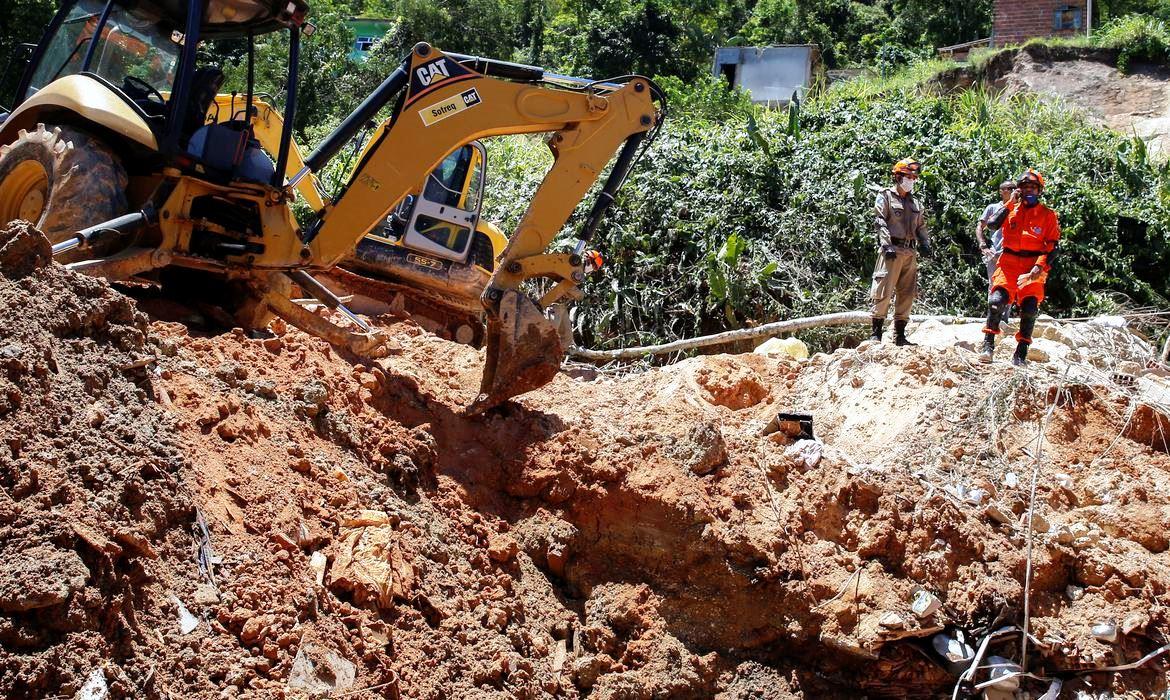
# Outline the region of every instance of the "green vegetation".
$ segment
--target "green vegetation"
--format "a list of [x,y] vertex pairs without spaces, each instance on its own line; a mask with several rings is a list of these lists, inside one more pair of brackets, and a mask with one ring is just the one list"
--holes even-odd
[[[909,154],[925,162],[922,193],[938,252],[922,264],[922,311],[972,314],[984,311],[986,282],[971,230],[981,209],[996,198],[997,183],[1031,165],[1048,177],[1047,202],[1060,213],[1065,238],[1044,311],[1061,316],[1115,311],[1118,304],[1165,306],[1170,279],[1165,262],[1170,252],[1170,168],[1151,162],[1142,143],[1085,124],[1082,116],[1034,97],[998,98],[977,90],[950,97],[928,95],[907,86],[880,91],[880,81],[846,83],[804,104],[797,113],[763,111],[732,98],[714,81],[704,81],[686,93],[678,82],[668,84],[677,113],[627,185],[599,243],[608,258],[604,276],[590,284],[575,323],[584,341],[598,347],[622,346],[690,336],[785,318],[866,307],[874,253],[872,222],[874,186],[887,184],[890,164]],[[514,204],[532,190],[547,161],[542,143],[526,139],[490,143],[493,168],[510,176],[494,180],[488,208],[508,229],[523,212]]]

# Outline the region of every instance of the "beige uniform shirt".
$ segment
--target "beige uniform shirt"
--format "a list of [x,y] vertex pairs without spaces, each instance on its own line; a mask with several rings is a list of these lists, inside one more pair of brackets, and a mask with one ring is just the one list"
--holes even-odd
[[875,203],[875,223],[879,247],[892,244],[896,241],[915,240],[920,244],[929,244],[930,239],[921,203],[911,195],[903,197],[897,193],[895,187],[890,187],[878,194]]

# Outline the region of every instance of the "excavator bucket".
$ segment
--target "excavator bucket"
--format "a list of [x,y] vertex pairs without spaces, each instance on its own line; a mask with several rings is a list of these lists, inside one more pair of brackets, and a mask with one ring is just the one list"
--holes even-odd
[[541,387],[551,381],[559,369],[564,352],[556,325],[545,317],[536,304],[523,294],[510,289],[501,298],[498,315],[489,315],[487,327],[486,360],[479,395],[467,410],[468,415],[477,415],[513,397]]

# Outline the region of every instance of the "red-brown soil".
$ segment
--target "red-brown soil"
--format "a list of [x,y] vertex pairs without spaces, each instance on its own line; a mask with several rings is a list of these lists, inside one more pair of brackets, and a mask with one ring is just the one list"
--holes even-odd
[[[154,698],[399,697],[784,698],[949,697],[956,681],[931,648],[931,634],[962,629],[976,642],[991,629],[1022,622],[1028,490],[1038,464],[1029,668],[1041,676],[1133,661],[1168,641],[1170,593],[1170,469],[1159,408],[1113,381],[1070,383],[1056,367],[982,366],[963,348],[865,346],[797,362],[761,355],[707,356],[636,374],[573,372],[482,417],[463,416],[478,387],[479,352],[426,334],[406,318],[373,319],[392,333],[396,352],[374,363],[276,323],[264,339],[233,332],[201,337],[178,323],[151,321],[116,290],[50,263],[35,232],[14,226],[0,234],[0,683],[4,697],[141,697]],[[1065,698],[1078,689],[1130,698],[1163,697],[1170,677],[1164,657],[1133,671],[1066,677]],[[817,442],[799,443],[767,426],[777,411],[812,412]],[[910,610],[918,588],[936,595],[942,607],[921,619]],[[1113,645],[1094,640],[1089,627],[1104,620],[1124,629]],[[992,651],[1019,660],[1014,642]]]

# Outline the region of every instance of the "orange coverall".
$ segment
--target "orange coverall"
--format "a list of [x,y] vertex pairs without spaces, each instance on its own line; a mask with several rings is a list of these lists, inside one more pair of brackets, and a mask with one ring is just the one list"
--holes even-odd
[[[1048,257],[1054,250],[1060,237],[1060,228],[1057,214],[1042,203],[1027,208],[1021,201],[1011,204],[1003,229],[1003,251],[992,279],[991,289],[1002,288],[1008,293],[1009,303],[1018,303],[1029,297],[1035,297],[1038,303],[1044,299],[1045,284],[1049,270]],[[1017,279],[1037,265],[1041,268],[1040,274],[1031,282],[1022,287],[1018,285]]]

